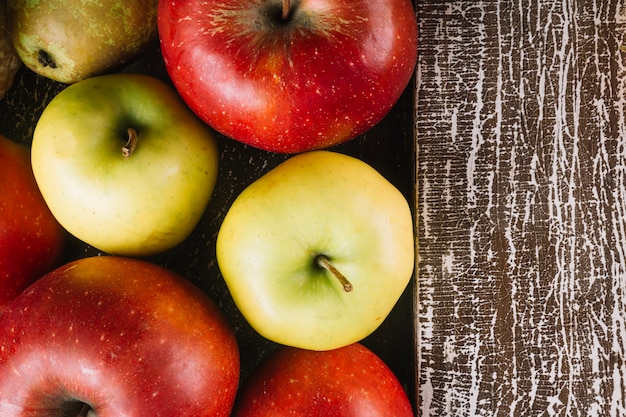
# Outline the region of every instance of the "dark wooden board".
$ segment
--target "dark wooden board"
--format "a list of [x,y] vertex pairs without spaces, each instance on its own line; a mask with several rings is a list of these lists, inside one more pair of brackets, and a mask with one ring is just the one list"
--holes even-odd
[[626,53],[620,50],[626,35],[626,5],[620,1],[549,1],[507,0],[503,1],[421,1],[416,4],[420,31],[417,94],[419,262],[418,326],[419,412],[423,416],[625,416],[626,408]]
[[[222,220],[235,197],[250,183],[289,156],[266,152],[246,146],[217,134],[220,151],[220,165],[216,189],[201,221],[189,238],[176,248],[146,259],[176,271],[202,288],[222,307],[233,323],[240,346],[242,363],[242,378],[245,378],[262,357],[276,347],[252,330],[237,310],[220,275],[215,259],[215,239]],[[414,83],[412,82],[397,104],[383,121],[369,132],[350,142],[332,149],[358,157],[373,166],[402,191],[415,210],[415,174]],[[400,379],[411,399],[415,404],[415,343],[412,294],[415,280],[413,280],[388,318],[378,330],[362,342],[382,358]],[[18,73],[13,87],[0,103],[0,133],[27,146],[31,143],[33,130],[40,115],[48,102],[66,86],[43,78],[22,67]],[[169,82],[161,60],[157,44],[146,55],[122,71],[148,73]],[[69,236],[68,260],[99,254],[100,252]]]

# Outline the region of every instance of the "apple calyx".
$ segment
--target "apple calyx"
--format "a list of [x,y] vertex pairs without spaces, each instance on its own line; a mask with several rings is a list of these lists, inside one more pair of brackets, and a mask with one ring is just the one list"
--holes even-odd
[[138,140],[138,136],[136,130],[132,128],[128,128],[127,131],[128,138],[127,142],[122,149],[122,154],[125,158],[129,158],[132,154],[136,148]]
[[315,264],[331,273],[341,284],[345,292],[351,292],[353,289],[353,287],[349,280],[331,263],[329,258],[325,255],[321,254],[315,257]]

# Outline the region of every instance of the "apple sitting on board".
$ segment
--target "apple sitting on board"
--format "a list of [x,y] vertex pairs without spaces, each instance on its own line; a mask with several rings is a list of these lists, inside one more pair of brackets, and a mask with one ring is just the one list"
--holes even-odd
[[156,22],[157,0],[112,0],[90,1],[54,0],[39,1],[19,0],[7,0],[7,17],[14,46],[25,65],[34,72],[53,80],[64,83],[73,83],[83,79],[113,71],[135,58],[145,50],[151,41],[157,39],[157,26]]
[[92,416],[103,417],[142,417],[165,416],[188,417],[228,417],[232,409],[239,381],[239,352],[233,329],[220,309],[198,288],[180,276],[160,266],[136,259],[106,256],[84,258],[64,265],[41,278],[12,302],[4,315],[0,317],[0,415],[4,417]]
[[65,245],[66,233],[50,212],[37,186],[31,169],[30,154],[27,148],[0,135],[0,304],[0,315],[4,310],[7,304],[33,282],[60,264]]
[[227,0],[191,1],[160,0],[158,7],[158,30],[166,68],[176,88],[192,110],[210,125],[228,137],[268,151],[294,153],[329,147],[356,137],[376,124],[388,113],[410,81],[417,60],[417,22],[411,0]]
[[277,343],[312,350],[329,350],[357,342],[372,333],[389,314],[407,286],[413,273],[415,248],[411,209],[401,192],[369,165],[359,159],[335,152],[317,150],[292,156],[251,184],[237,197],[228,211],[218,232],[216,247],[217,263],[234,301],[244,317],[259,334]]
[[218,154],[215,138],[209,128],[184,105],[173,88],[156,78],[140,74],[112,74],[87,79],[71,85],[54,97],[44,110],[35,128],[32,145],[32,164],[35,177],[43,195],[53,214],[66,229],[79,239],[109,254],[132,256],[146,256],[170,249],[184,240],[198,223],[211,197],[217,176]]
[[412,407],[405,391],[395,375],[379,357],[363,345],[356,343],[339,349],[320,352],[287,347],[280,347],[261,362],[248,377],[240,389],[232,417],[311,417],[315,416],[334,417],[413,417]]

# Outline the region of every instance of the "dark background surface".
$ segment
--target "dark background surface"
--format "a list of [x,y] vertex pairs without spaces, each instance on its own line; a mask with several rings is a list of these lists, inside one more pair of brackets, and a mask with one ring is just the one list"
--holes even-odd
[[[215,241],[220,224],[234,199],[246,186],[289,156],[259,150],[217,135],[220,152],[220,166],[215,190],[203,217],[189,238],[177,247],[156,256],[145,258],[179,273],[206,291],[228,315],[235,329],[241,352],[243,379],[262,357],[277,346],[259,336],[245,321],[236,308],[221,277],[215,258]],[[415,165],[414,82],[412,82],[397,104],[381,123],[361,137],[332,149],[358,157],[371,165],[403,192],[415,212]],[[400,379],[411,399],[415,402],[415,345],[413,313],[413,279],[392,313],[377,331],[362,342],[383,359]],[[0,102],[0,134],[29,146],[37,120],[48,102],[66,86],[40,77],[23,66],[18,73],[13,87]],[[148,73],[169,82],[160,57],[158,46],[154,45],[143,57],[121,71]],[[96,250],[68,235],[69,245],[67,260],[100,254]]]

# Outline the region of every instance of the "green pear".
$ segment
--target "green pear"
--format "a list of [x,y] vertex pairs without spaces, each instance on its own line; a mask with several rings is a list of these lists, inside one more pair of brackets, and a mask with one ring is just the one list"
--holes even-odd
[[158,0],[102,0],[98,1],[54,0],[8,0],[7,7],[8,25],[15,49],[25,65],[36,73],[59,82],[70,84],[86,78],[114,71],[138,56],[157,35],[156,22],[156,11]]

